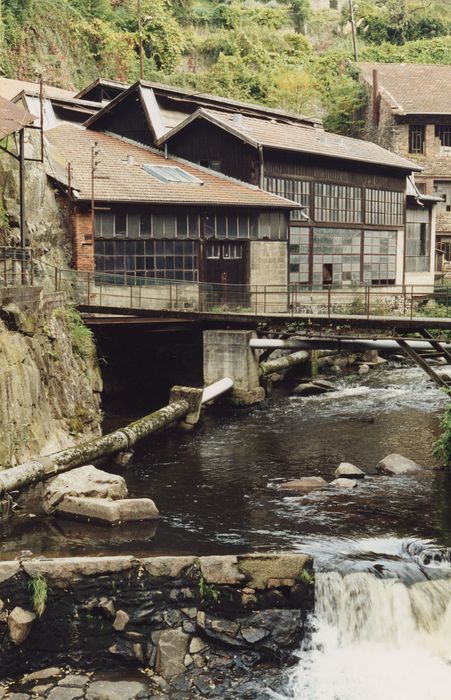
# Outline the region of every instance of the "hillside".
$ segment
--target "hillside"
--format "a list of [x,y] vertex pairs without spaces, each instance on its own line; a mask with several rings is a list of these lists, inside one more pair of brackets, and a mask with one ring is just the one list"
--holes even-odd
[[[358,133],[360,125],[353,121],[352,114],[363,98],[354,67],[348,4],[342,0],[207,0],[141,0],[144,29],[145,77],[151,79],[271,105],[324,117],[327,128],[346,133]],[[79,88],[98,76],[128,81],[139,78],[137,0],[3,0],[1,63],[5,76],[34,80],[42,73],[46,81],[60,86]],[[451,0],[425,2],[421,0],[363,0],[356,9],[360,58],[369,61],[390,61],[451,63],[450,23],[446,18],[451,7]]]

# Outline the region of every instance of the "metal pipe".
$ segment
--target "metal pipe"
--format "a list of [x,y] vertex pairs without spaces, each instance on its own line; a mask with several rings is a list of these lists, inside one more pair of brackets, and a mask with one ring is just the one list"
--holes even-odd
[[204,404],[218,397],[232,388],[234,383],[231,378],[226,377],[204,388],[203,391],[201,403]]
[[[259,339],[251,339],[248,346],[253,349],[284,349],[315,350],[319,349],[336,350],[362,351],[370,349],[390,351],[400,351],[399,344],[394,340],[377,340],[326,338],[312,338],[303,340]],[[409,345],[416,350],[432,350],[430,343],[425,341],[408,340]],[[451,343],[439,343],[442,348],[451,349]]]
[[30,484],[83,465],[91,463],[93,460],[122,451],[127,450],[139,440],[186,416],[189,410],[189,404],[185,399],[170,404],[122,428],[111,433],[53,454],[46,457],[39,457],[35,459],[5,470],[0,475],[0,494],[19,489]]

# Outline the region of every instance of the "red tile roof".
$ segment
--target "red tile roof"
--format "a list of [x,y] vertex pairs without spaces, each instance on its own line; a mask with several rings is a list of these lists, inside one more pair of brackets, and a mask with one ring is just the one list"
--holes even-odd
[[[129,202],[156,204],[168,204],[234,206],[287,209],[299,208],[293,202],[199,166],[172,157],[167,159],[156,150],[140,146],[115,136],[90,130],[66,122],[45,132],[50,145],[49,162],[50,174],[59,179],[58,173],[65,169],[61,167],[61,160],[71,163],[74,183],[81,200],[91,200],[91,166],[92,148],[97,141],[99,151],[95,185],[95,198],[100,201]],[[144,164],[165,166],[170,165],[178,166],[201,180],[203,184],[162,183],[143,170]],[[127,159],[131,160],[131,164],[127,164]],[[53,167],[56,160],[58,167]]]
[[200,119],[204,118],[233,133],[238,137],[257,147],[261,145],[265,147],[321,156],[373,164],[409,171],[419,171],[421,167],[371,142],[343,136],[325,131],[319,128],[311,128],[296,124],[285,123],[277,120],[259,118],[208,109],[201,109],[158,140],[159,144],[168,142],[173,135],[179,132],[195,119]]
[[448,87],[451,81],[451,65],[384,63],[379,64],[361,63],[359,65],[361,76],[366,83],[372,86],[373,74],[373,68],[378,70],[380,92],[384,100],[389,103],[395,112],[401,114],[451,114],[451,93]]

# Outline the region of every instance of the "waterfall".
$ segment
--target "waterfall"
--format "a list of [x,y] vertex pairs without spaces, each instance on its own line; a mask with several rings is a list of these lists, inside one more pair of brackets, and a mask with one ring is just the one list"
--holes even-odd
[[344,576],[336,572],[317,573],[316,586],[316,609],[312,624],[312,632],[301,651],[299,664],[290,677],[288,697],[300,700],[448,700],[451,696],[451,578],[425,581],[409,586],[397,579],[381,579],[369,573],[352,573]]

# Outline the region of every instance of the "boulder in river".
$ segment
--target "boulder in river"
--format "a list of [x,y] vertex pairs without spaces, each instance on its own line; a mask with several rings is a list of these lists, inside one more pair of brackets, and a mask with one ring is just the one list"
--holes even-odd
[[110,474],[98,469],[92,465],[86,465],[61,474],[49,480],[44,491],[44,509],[48,512],[53,512],[60,501],[66,497],[77,497],[119,499],[127,498],[127,488],[125,480],[122,476]]
[[330,483],[330,486],[341,489],[348,489],[355,488],[357,485],[357,481],[356,479],[344,478],[337,478]]
[[423,468],[413,461],[397,453],[393,453],[388,455],[378,463],[376,469],[381,472],[392,475],[399,475],[412,474],[423,470]]
[[344,478],[353,479],[362,479],[365,477],[365,473],[360,469],[356,466],[351,463],[342,462],[335,471],[335,475],[336,479]]
[[333,383],[327,381],[327,380],[320,379],[314,380],[306,383],[301,383],[294,388],[293,393],[296,395],[307,396],[326,393],[336,391],[336,388]]
[[311,491],[321,489],[328,485],[327,484],[326,480],[321,477],[310,476],[312,477],[303,477],[299,479],[291,480],[278,485],[278,490],[302,493],[307,493]]

